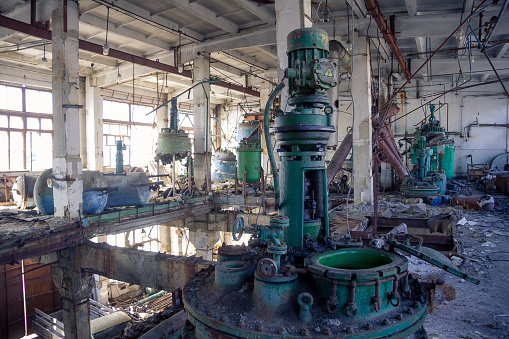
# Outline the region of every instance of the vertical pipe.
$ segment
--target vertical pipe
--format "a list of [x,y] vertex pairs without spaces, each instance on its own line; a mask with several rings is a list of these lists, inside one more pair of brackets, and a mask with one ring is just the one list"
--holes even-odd
[[25,335],[26,337],[28,333],[27,328],[27,312],[26,293],[25,281],[24,266],[24,260],[21,260],[21,271],[22,277],[21,275],[22,281],[22,290],[23,304],[24,324],[25,331]]
[[177,155],[173,154],[172,167],[172,197],[176,196],[175,195],[176,185],[176,156]]
[[284,87],[284,82],[280,82],[278,85],[270,95],[265,108],[264,115],[264,133],[266,142],[267,150],[270,162],[273,176],[275,196],[275,209],[279,209],[280,194],[279,189],[279,180],[276,162],[274,156],[273,149],[270,137],[269,124],[270,109],[276,97]]
[[37,0],[31,0],[31,12],[30,23],[31,25],[35,25],[36,21],[36,4]]

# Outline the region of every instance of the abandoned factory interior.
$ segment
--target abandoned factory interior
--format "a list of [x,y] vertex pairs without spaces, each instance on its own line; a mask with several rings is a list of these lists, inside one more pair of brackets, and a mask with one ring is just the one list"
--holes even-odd
[[509,0],[0,0],[0,338],[94,339],[321,338],[509,339],[509,157]]

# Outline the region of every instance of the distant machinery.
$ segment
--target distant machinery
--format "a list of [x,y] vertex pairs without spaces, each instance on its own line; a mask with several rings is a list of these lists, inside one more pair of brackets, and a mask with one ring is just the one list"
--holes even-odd
[[410,149],[410,161],[414,165],[410,176],[406,177],[403,181],[401,190],[404,195],[420,197],[441,194],[445,193],[447,179],[451,179],[454,175],[454,140],[446,137],[445,130],[435,116],[435,105],[430,104],[430,117],[424,124],[416,129],[415,136]]
[[218,149],[212,157],[212,162],[211,178],[212,182],[216,183],[223,182],[227,180],[235,180],[237,168],[237,160],[235,155],[232,151],[226,150]]

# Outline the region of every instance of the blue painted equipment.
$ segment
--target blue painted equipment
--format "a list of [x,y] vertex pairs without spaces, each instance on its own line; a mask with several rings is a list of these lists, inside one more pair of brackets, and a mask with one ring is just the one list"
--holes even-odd
[[[94,171],[85,171],[82,173],[83,187],[83,213],[86,215],[91,215],[100,214],[106,206],[108,198],[108,193],[107,184],[104,177],[100,172]],[[54,214],[53,185],[54,181],[52,169],[47,169],[36,180],[34,188],[34,198],[36,206],[42,214],[49,215]]]
[[211,176],[212,182],[216,183],[223,182],[226,180],[235,180],[236,168],[236,163],[237,163],[235,155],[231,151],[225,150],[218,150],[212,158],[212,167]]
[[104,177],[108,187],[117,190],[110,190],[106,206],[109,207],[134,206],[141,206],[146,205],[150,197],[150,187],[152,184],[146,174],[142,172],[135,172],[131,173],[116,175],[118,174],[104,175]]
[[[238,143],[241,143],[243,139],[248,137],[254,130],[259,128],[259,121],[245,121],[238,125]],[[257,138],[258,140],[260,139],[259,130],[258,130],[252,135],[250,136]]]

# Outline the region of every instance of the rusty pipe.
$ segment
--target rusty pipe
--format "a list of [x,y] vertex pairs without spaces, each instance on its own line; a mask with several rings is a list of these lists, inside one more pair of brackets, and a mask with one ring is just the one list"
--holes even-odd
[[410,81],[411,77],[412,77],[403,57],[401,53],[397,44],[395,36],[382,13],[376,0],[364,0],[366,7],[374,19],[377,23],[381,32],[382,32],[383,36],[390,48],[399,65],[407,80]]
[[342,167],[342,166],[350,151],[352,149],[353,141],[352,131],[350,130],[347,134],[338,148],[332,157],[331,161],[327,167],[326,173],[327,179],[328,186],[332,181],[335,176],[339,171]]
[[399,155],[393,153],[389,146],[387,144],[384,139],[380,138],[377,142],[379,147],[384,151],[387,156],[387,160],[395,170],[397,173],[400,179],[402,179],[407,176],[409,175],[408,171],[404,165]]
[[394,154],[399,155],[399,152],[394,141],[393,136],[391,132],[388,128],[388,126],[384,126],[382,129],[380,136],[383,140],[384,139],[387,145]]

